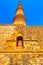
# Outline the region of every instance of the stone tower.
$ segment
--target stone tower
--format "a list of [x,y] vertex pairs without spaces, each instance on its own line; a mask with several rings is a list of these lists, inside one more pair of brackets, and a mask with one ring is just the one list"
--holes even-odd
[[14,18],[14,24],[17,25],[24,25],[25,27],[26,23],[26,20],[24,16],[24,11],[22,5],[21,1],[20,3],[19,1],[18,8],[16,10],[16,16]]

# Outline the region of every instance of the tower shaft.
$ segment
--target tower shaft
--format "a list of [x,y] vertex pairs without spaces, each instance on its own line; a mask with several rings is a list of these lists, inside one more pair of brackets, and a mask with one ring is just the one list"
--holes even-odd
[[24,16],[24,12],[21,1],[18,5],[18,7],[16,11],[16,16],[14,18],[14,24],[17,25],[26,25],[26,20]]

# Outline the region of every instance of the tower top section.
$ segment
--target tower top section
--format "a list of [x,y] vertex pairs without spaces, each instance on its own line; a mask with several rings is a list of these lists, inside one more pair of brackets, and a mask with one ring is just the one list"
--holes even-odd
[[24,15],[24,11],[22,5],[21,1],[20,3],[19,1],[18,8],[16,10],[16,15],[21,14],[19,15]]
[[17,25],[26,25],[26,20],[24,16],[24,11],[22,5],[21,1],[20,3],[19,1],[18,6],[16,10],[16,16],[14,18],[14,24]]

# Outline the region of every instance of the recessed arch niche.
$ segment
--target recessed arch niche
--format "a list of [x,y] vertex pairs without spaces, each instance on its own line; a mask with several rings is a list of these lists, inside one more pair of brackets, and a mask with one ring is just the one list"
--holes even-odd
[[23,48],[23,37],[22,36],[18,36],[17,39],[17,47],[21,45]]

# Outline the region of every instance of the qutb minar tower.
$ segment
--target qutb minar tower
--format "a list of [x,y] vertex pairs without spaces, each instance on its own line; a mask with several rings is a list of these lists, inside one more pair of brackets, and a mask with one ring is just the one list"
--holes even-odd
[[16,10],[16,14],[13,20],[13,24],[0,24],[0,65],[43,65],[43,26],[27,26],[26,23],[26,19],[24,15],[24,10],[22,6],[22,3],[20,2],[19,1],[18,6]]
[[14,24],[17,25],[26,25],[26,20],[24,16],[24,12],[21,1],[18,5],[18,8],[16,10],[16,16],[14,18]]

